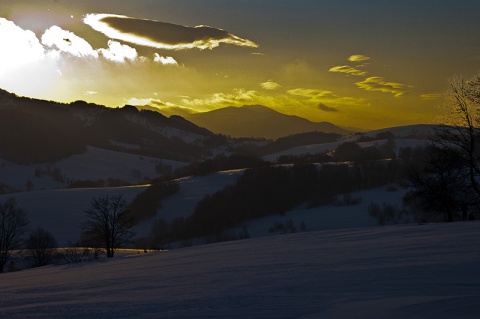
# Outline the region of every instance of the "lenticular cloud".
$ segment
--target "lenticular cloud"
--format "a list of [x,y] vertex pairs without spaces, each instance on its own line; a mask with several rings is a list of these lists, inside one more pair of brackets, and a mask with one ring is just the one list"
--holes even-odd
[[132,18],[123,15],[105,14],[89,14],[85,16],[83,21],[97,31],[102,33],[111,38],[135,44],[162,49],[174,50],[191,49],[195,48],[202,49],[212,49],[219,46],[220,42],[239,46],[258,48],[258,45],[252,41],[231,34],[224,30],[205,26],[188,27],[174,24],[151,20]]

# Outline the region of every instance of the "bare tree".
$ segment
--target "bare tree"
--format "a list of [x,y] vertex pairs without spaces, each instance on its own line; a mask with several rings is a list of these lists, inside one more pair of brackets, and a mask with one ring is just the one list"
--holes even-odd
[[460,155],[458,151],[452,148],[439,148],[432,146],[428,149],[428,158],[423,169],[418,171],[416,170],[412,171],[409,179],[413,187],[404,197],[404,203],[411,206],[427,212],[440,213],[444,215],[444,220],[450,222],[454,221],[455,213],[470,197],[469,186],[467,182],[466,174],[461,163],[458,159]]
[[5,265],[10,259],[13,250],[21,248],[23,241],[23,237],[28,230],[28,220],[25,213],[22,209],[18,208],[14,199],[12,197],[0,205],[0,273],[2,272]]
[[468,179],[472,189],[480,197],[480,102],[480,73],[471,79],[467,80],[460,76],[452,78],[449,82],[450,87],[446,94],[447,102],[445,105],[446,113],[445,126],[437,131],[438,138],[435,142],[443,147],[454,147],[461,153],[459,159],[468,173]]
[[442,121],[444,125],[436,129],[436,136],[429,151],[430,158],[426,162],[423,171],[412,173],[410,180],[414,189],[406,195],[404,199],[407,204],[419,207],[426,211],[443,212],[447,221],[453,221],[456,214],[461,210],[466,214],[469,205],[479,205],[480,191],[480,73],[468,81],[459,76],[450,79],[449,83],[450,87],[446,94],[445,117]]
[[85,225],[85,236],[92,245],[104,247],[107,257],[113,257],[116,249],[124,245],[128,244],[134,233],[130,229],[132,226],[131,218],[125,209],[127,202],[124,200],[122,195],[112,196],[108,196],[103,197],[93,198],[89,208],[84,212],[87,216],[87,221]]
[[38,227],[35,231],[31,232],[27,240],[26,244],[26,248],[30,253],[33,259],[34,265],[37,267],[46,265],[50,263],[55,252],[57,247],[57,241],[49,231],[39,228]]

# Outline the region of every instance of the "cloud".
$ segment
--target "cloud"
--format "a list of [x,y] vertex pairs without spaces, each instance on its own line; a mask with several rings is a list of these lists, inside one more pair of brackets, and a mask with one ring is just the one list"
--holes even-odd
[[137,53],[136,49],[124,44],[122,44],[116,41],[109,40],[107,49],[100,48],[98,51],[104,57],[108,60],[121,63],[128,61],[134,61],[139,59],[138,53]]
[[[178,94],[179,87],[189,86],[190,80],[196,76],[186,68],[178,66],[177,62],[171,57],[165,57],[155,54],[150,58],[139,56],[136,49],[114,40],[108,40],[107,47],[95,49],[84,39],[69,31],[56,26],[49,27],[39,39],[32,31],[22,29],[13,22],[0,17],[0,87],[20,95],[38,98],[44,98],[67,102],[73,99],[82,99],[86,97],[93,101],[111,106],[116,106],[123,101],[125,95],[133,96],[132,92],[141,93],[147,93],[162,90],[164,96]],[[169,66],[175,64],[175,69]],[[95,96],[92,92],[99,92]]]
[[331,105],[338,106],[356,106],[354,107],[362,106],[362,107],[370,105],[370,101],[364,98],[358,98],[347,96],[339,96],[331,91],[326,90],[316,89],[297,88],[286,91],[288,94],[293,95],[298,97],[302,97],[306,99],[304,103],[309,105],[318,107],[318,109],[329,112],[334,112],[339,111]]
[[164,57],[165,56],[161,56],[157,53],[154,53],[154,61],[163,65],[178,65],[178,62],[172,57],[168,56]]
[[144,59],[143,57],[139,57],[136,49],[129,46],[113,40],[109,40],[107,44],[108,48],[100,48],[95,50],[87,41],[71,32],[66,30],[64,30],[57,26],[53,26],[45,31],[41,38],[41,42],[53,57],[59,58],[59,55],[67,53],[75,57],[86,58],[90,57],[95,59],[102,57],[110,61],[121,63],[128,61],[134,61],[138,59]]
[[287,93],[294,96],[306,98],[308,103],[313,104],[324,111],[333,111],[333,107],[327,105],[339,105],[346,106],[344,105],[355,106],[364,106],[369,104],[369,100],[362,98],[357,98],[345,96],[339,96],[331,91],[319,89],[297,88],[288,90]]
[[51,51],[62,52],[67,53],[76,57],[92,57],[97,58],[99,53],[93,49],[91,45],[87,41],[71,32],[66,30],[64,30],[57,26],[53,26],[48,29],[44,33],[41,38],[41,41],[44,46]]
[[55,61],[49,56],[47,51],[33,32],[29,30],[24,30],[11,21],[1,18],[0,19],[0,87],[4,89],[20,95],[26,95],[30,96],[45,91],[52,84],[54,80],[60,76],[60,72],[56,66]]
[[[127,100],[127,104],[135,106],[143,106],[151,104],[153,104],[154,100],[153,98],[131,98]],[[163,102],[162,103],[163,105]]]
[[332,92],[327,90],[313,89],[299,88],[295,88],[297,89],[291,89],[287,91],[288,94],[305,97],[310,99],[331,98],[336,97],[336,95]]
[[270,80],[259,84],[263,89],[270,90],[274,90],[280,87],[281,87],[281,85],[277,83]]
[[174,104],[174,103],[169,102],[165,102],[159,99],[155,98],[138,98],[132,97],[134,98],[125,99],[126,104],[136,106],[148,106],[156,108],[160,110],[169,109],[171,108],[180,109],[189,113],[191,113],[194,111],[190,108],[186,107]]
[[386,93],[392,93],[395,97],[399,97],[407,93],[412,86],[402,84],[393,82],[387,82],[381,77],[369,77],[364,80],[355,84],[360,88],[369,91],[378,91]]
[[370,57],[362,55],[352,55],[347,59],[351,62],[358,62],[365,61],[370,59]]
[[338,112],[338,109],[337,109],[333,107],[327,106],[327,105],[323,103],[319,103],[318,106],[319,109],[326,112]]
[[20,67],[41,61],[45,55],[45,50],[33,32],[28,30],[24,30],[16,25],[11,21],[1,18],[0,19],[0,77],[11,70],[14,70]]
[[107,14],[88,14],[83,19],[84,23],[90,26],[95,30],[104,34],[110,38],[119,40],[139,45],[163,49],[173,50],[190,49],[196,48],[201,49],[213,49],[223,43],[239,46],[257,48],[257,44],[250,40],[231,34],[224,30],[205,26],[188,27],[159,21],[134,18],[121,15]]
[[350,74],[352,75],[361,76],[367,74],[367,72],[351,67],[351,66],[344,65],[342,66],[336,66],[329,69],[329,72],[333,72]]
[[440,99],[444,97],[444,94],[433,93],[429,93],[427,94],[423,94],[419,97],[424,100],[433,100]]
[[247,90],[243,88],[237,88],[233,90],[233,93],[226,93],[218,92],[214,93],[207,97],[202,99],[195,98],[195,99],[186,98],[182,99],[182,103],[187,106],[192,108],[199,109],[212,109],[220,107],[233,106],[242,106],[248,104],[253,104],[257,103],[266,104],[262,102],[263,98],[262,95],[258,92],[254,90]]

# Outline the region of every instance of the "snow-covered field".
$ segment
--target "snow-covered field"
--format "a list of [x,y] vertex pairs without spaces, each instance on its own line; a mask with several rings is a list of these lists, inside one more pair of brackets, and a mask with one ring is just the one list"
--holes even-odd
[[460,222],[449,224],[407,225],[309,232],[250,239],[147,254],[138,254],[76,265],[51,266],[0,275],[0,318],[19,318],[92,318],[147,318],[303,318],[478,318],[480,313],[480,276],[478,270],[480,259],[480,222]]

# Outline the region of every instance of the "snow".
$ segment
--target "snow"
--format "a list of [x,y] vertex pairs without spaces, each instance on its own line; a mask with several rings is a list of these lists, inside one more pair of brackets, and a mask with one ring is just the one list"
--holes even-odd
[[[347,228],[370,227],[379,226],[378,220],[369,215],[368,211],[368,207],[372,202],[377,204],[381,207],[383,203],[389,204],[401,209],[402,199],[406,192],[406,189],[399,188],[398,190],[393,192],[389,190],[388,186],[379,188],[355,192],[352,193],[352,198],[359,199],[359,203],[351,206],[339,205],[329,205],[312,208],[299,207],[291,211],[286,212],[284,216],[280,215],[272,215],[246,223],[250,237],[261,237],[269,234],[268,230],[276,223],[285,223],[292,220],[298,232],[303,221],[307,231],[312,231],[338,229]],[[395,222],[401,224],[412,222],[413,216],[407,215],[402,219]],[[340,195],[339,200],[343,199]]]
[[162,206],[157,215],[159,217],[163,218],[168,221],[170,221],[178,217],[186,217],[192,214],[197,203],[203,199],[206,195],[215,193],[230,184],[234,184],[240,174],[239,171],[229,171],[225,172],[218,172],[206,176],[190,177],[179,180],[180,191],[174,195],[167,198],[162,202]]
[[199,318],[303,318],[477,318],[480,311],[480,279],[478,265],[480,261],[479,222],[459,222],[448,224],[408,225],[320,231],[266,237],[179,249],[166,252],[139,254],[82,264],[49,266],[0,275],[0,317],[5,318],[93,318]]
[[[58,265],[0,274],[0,318],[200,318],[420,318],[477,318],[480,311],[480,277],[477,272],[480,261],[480,222],[418,225],[414,223],[379,227],[377,220],[368,215],[368,205],[372,202],[399,205],[406,189],[385,187],[351,193],[352,197],[361,199],[360,203],[352,206],[329,205],[315,208],[299,207],[282,215],[274,215],[246,223],[251,239],[144,254],[122,252],[112,259],[102,258],[95,262],[70,265]],[[34,191],[0,195],[0,203],[13,196],[20,207],[26,210],[32,227],[41,227],[52,232],[62,248],[78,240],[85,211],[93,197],[121,194],[129,201],[148,186],[92,189],[55,189],[66,185],[51,181],[50,177],[34,178],[35,166],[21,166],[0,159],[0,183],[22,190],[29,179],[33,181]],[[53,164],[69,178],[97,180],[110,177],[134,181],[132,170],[137,169],[142,177],[152,175],[159,159],[115,152],[89,147],[87,152]],[[204,176],[179,179],[180,192],[163,200],[156,217],[168,220],[189,216],[203,197],[235,182],[241,171],[227,171]],[[267,230],[276,222],[286,222],[292,220],[299,232],[302,221],[308,231],[285,235],[272,235]],[[396,139],[397,148],[427,142],[419,140]],[[138,236],[146,235],[150,229],[150,221],[135,228]],[[313,153],[312,149],[329,145],[305,146],[299,150]],[[186,163],[162,161],[175,168]],[[406,216],[399,223],[407,222],[412,216]]]
[[140,183],[144,183],[146,179],[157,177],[155,166],[160,163],[171,166],[173,170],[186,165],[190,163],[188,163],[113,151],[88,146],[85,153],[75,155],[57,162],[48,164],[20,165],[10,162],[0,158],[0,184],[4,184],[17,190],[25,190],[26,181],[31,180],[34,190],[65,188],[67,183],[54,182],[50,176],[35,177],[35,169],[39,167],[45,170],[47,166],[59,168],[67,180],[89,180],[96,181],[100,179],[106,180],[110,178],[123,180],[133,184]]
[[[116,178],[133,183],[143,182],[145,177],[152,178],[158,175],[155,171],[155,166],[161,162],[166,165],[170,165],[174,169],[188,164],[169,160],[163,160],[151,157],[144,156],[120,152],[110,151],[89,146],[87,152],[73,156],[53,164],[54,166],[59,167],[68,178],[76,180],[96,180],[101,179]],[[139,171],[140,180],[135,176],[134,171]]]
[[332,151],[336,149],[341,142],[330,142],[332,143],[313,144],[300,146],[292,148],[276,153],[263,156],[263,160],[274,162],[278,160],[278,158],[284,155],[300,155],[311,154],[324,153]]
[[[212,194],[220,190],[230,184],[234,184],[237,178],[242,171],[235,170],[231,171],[217,172],[206,176],[188,177],[177,180],[181,189],[177,193],[162,200],[161,207],[154,218],[161,218],[169,222],[170,222],[179,217],[187,217],[193,214],[196,205],[207,195]],[[152,227],[152,221],[150,220],[141,223],[134,228],[136,233],[147,235]]]
[[393,127],[389,127],[381,129],[369,131],[364,133],[367,136],[371,136],[371,137],[375,136],[380,133],[390,132],[394,134],[398,138],[404,138],[410,136],[431,136],[435,134],[435,130],[439,128],[439,125],[431,124],[416,124],[414,125],[409,125]]
[[[317,144],[313,144],[300,146],[292,148],[276,153],[263,156],[263,160],[274,162],[278,160],[280,156],[287,155],[294,155],[298,156],[301,155],[314,154],[327,153],[335,150],[338,146],[346,141],[354,141],[357,139],[349,137],[347,139],[336,142]],[[414,148],[428,145],[431,141],[424,139],[395,139],[395,152],[398,154],[400,148],[404,148],[409,147]],[[363,148],[372,147],[377,147],[385,144],[387,140],[376,140],[374,141],[364,142],[360,142],[357,144]]]

